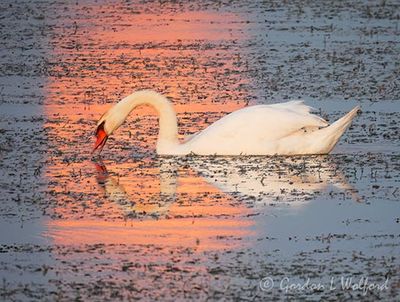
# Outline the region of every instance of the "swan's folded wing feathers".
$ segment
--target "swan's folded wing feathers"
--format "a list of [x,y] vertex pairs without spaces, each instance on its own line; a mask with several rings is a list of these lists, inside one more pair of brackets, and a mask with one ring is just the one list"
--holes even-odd
[[288,102],[275,104],[269,105],[267,106],[272,106],[270,107],[285,109],[300,113],[307,114],[311,112],[311,111],[315,111],[315,108],[312,107],[304,104],[304,100],[293,100]]
[[321,124],[317,126],[321,126],[319,127],[328,126],[329,123],[325,120],[323,118],[311,113],[312,111],[316,112],[316,109],[310,106],[304,104],[304,100],[293,100],[288,102],[270,105],[276,108],[278,108],[290,110],[297,113],[306,115],[310,115],[321,123]]
[[233,142],[244,141],[249,145],[253,141],[255,145],[261,141],[270,141],[282,138],[294,133],[302,128],[315,129],[327,126],[328,123],[323,119],[315,115],[310,113],[311,107],[307,106],[301,101],[293,101],[285,103],[270,105],[259,105],[247,107],[229,114],[202,131],[200,135],[197,135],[190,140],[194,143],[206,140],[210,143],[217,143],[223,140],[226,144],[229,139]]

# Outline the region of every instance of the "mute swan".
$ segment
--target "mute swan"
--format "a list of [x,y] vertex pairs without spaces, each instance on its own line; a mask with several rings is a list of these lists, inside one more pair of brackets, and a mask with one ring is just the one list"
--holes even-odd
[[159,112],[159,132],[156,152],[160,155],[184,155],[188,154],[207,155],[292,155],[315,154],[328,154],[336,144],[343,133],[349,126],[353,118],[359,110],[359,105],[337,121],[330,125],[323,119],[310,113],[311,108],[300,101],[292,101],[280,104],[251,106],[236,111],[227,115],[182,143],[178,139],[177,119],[175,111],[171,103],[162,95],[150,90],[144,90],[135,92],[121,100],[103,115],[98,122],[96,133],[97,139],[93,152],[97,150],[101,151],[110,135],[121,126],[131,111],[136,107],[144,104],[153,106]]

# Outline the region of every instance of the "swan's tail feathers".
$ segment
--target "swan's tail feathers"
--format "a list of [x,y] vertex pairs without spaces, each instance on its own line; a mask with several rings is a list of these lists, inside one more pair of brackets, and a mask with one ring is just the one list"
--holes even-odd
[[357,106],[354,108],[344,116],[333,123],[328,127],[330,127],[338,129],[343,129],[342,132],[342,133],[350,126],[351,122],[360,109],[360,106]]
[[326,148],[323,153],[329,153],[335,146],[343,134],[349,127],[350,126],[353,119],[357,114],[360,109],[360,106],[357,106],[354,108],[344,116],[333,123],[329,126],[323,129],[322,129],[325,133],[327,141]]

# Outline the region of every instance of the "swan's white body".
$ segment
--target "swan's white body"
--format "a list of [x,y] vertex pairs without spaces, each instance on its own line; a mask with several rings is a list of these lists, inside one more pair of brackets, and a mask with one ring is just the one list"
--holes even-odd
[[[144,90],[133,93],[119,102],[103,115],[98,123],[98,131],[104,129],[105,139],[124,122],[131,111],[136,107],[143,104],[151,105],[158,111],[160,128],[157,146],[157,153],[161,155],[184,155],[188,154],[207,155],[289,155],[312,154],[327,154],[333,149],[340,137],[350,125],[359,108],[358,106],[343,117],[330,125],[323,119],[310,113],[311,108],[305,105],[300,101],[292,101],[280,104],[266,105],[258,105],[244,108],[227,115],[205,129],[192,136],[182,144],[178,139],[177,118],[172,104],[163,96],[153,91]],[[106,141],[98,139],[95,148],[102,147]]]

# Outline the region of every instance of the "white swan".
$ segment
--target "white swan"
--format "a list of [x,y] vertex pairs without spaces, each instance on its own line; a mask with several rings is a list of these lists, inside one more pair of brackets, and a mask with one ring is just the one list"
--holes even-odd
[[156,152],[160,155],[184,155],[188,154],[207,155],[290,155],[313,154],[328,154],[336,144],[343,133],[349,126],[353,118],[359,110],[359,106],[355,107],[349,113],[330,125],[323,119],[310,113],[311,108],[305,105],[300,101],[292,101],[280,104],[251,106],[236,111],[227,115],[205,129],[192,136],[183,143],[179,142],[178,137],[177,120],[175,110],[167,98],[158,93],[148,90],[144,90],[135,92],[121,100],[103,115],[98,122],[96,133],[97,139],[93,152],[97,150],[101,151],[110,135],[124,122],[131,111],[136,107],[144,104],[153,106],[159,112],[159,132]]

